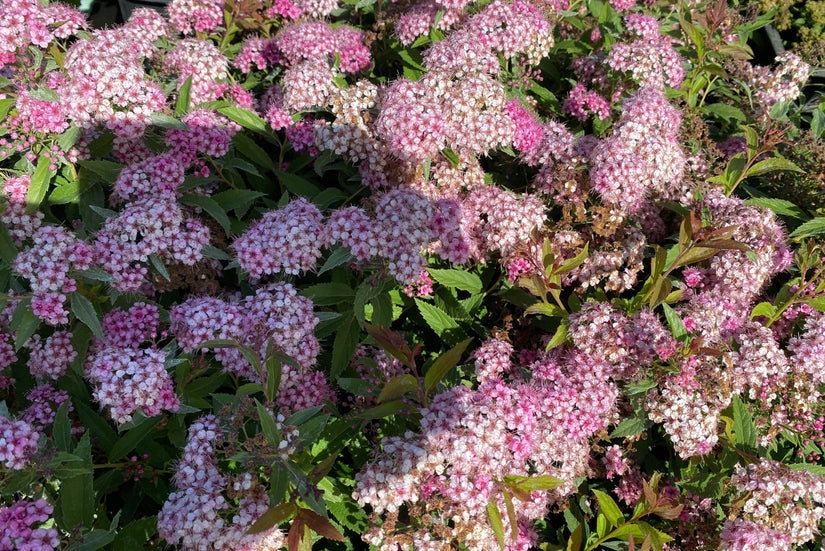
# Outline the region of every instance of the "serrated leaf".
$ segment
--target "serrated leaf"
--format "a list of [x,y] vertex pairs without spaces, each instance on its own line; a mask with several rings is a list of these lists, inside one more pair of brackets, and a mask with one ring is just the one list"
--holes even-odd
[[622,438],[634,436],[643,432],[646,428],[646,424],[645,420],[637,417],[630,417],[621,421],[616,427],[610,435],[610,438]]
[[742,122],[746,121],[746,115],[739,109],[730,105],[718,103],[713,103],[709,104],[705,104],[703,110],[707,113],[717,116],[723,120],[730,121],[737,121]]
[[801,168],[791,161],[783,158],[776,157],[767,159],[758,162],[749,168],[746,174],[747,177],[758,176],[766,173],[780,170],[784,171],[805,172]]
[[276,175],[280,183],[292,194],[307,197],[313,197],[320,193],[321,189],[314,183],[301,176],[288,172],[276,171]]
[[418,381],[413,375],[407,374],[402,374],[387,382],[379,394],[377,401],[381,403],[394,399],[408,392],[414,392],[418,390]]
[[490,525],[496,537],[502,551],[504,551],[505,545],[505,539],[502,519],[494,496],[492,496],[486,508]]
[[161,259],[155,254],[151,254],[149,257],[149,262],[154,268],[162,277],[168,281],[171,281],[171,278],[165,265]]
[[750,448],[756,448],[757,436],[752,417],[745,403],[741,400],[739,396],[734,395],[732,403],[734,424],[733,429],[737,436],[737,444],[741,444]]
[[436,359],[427,371],[424,378],[424,387],[427,392],[432,391],[440,381],[459,361],[466,348],[473,339],[466,339],[460,343],[444,353]]
[[133,450],[145,440],[163,418],[159,415],[154,417],[146,419],[143,423],[127,431],[112,447],[109,453],[108,458],[110,462],[117,461]]
[[196,194],[189,194],[180,198],[179,202],[186,205],[200,208],[208,214],[219,223],[224,230],[227,236],[231,234],[231,221],[224,210],[215,200],[210,197]]
[[270,446],[277,447],[281,440],[281,435],[272,416],[271,412],[266,409],[259,401],[255,400],[256,407],[263,434],[266,438],[267,442]]
[[780,199],[763,197],[757,197],[746,200],[746,205],[763,207],[771,210],[778,214],[804,220],[808,218],[805,212],[797,205],[789,201]]
[[347,247],[336,247],[333,251],[327,258],[318,272],[318,276],[349,261],[352,257],[350,249]]
[[294,503],[288,502],[283,502],[267,510],[261,517],[257,519],[247,531],[246,534],[251,535],[263,533],[289,519],[296,512],[296,507]]
[[427,324],[437,335],[442,336],[450,330],[459,328],[457,322],[445,312],[438,307],[420,300],[421,299],[414,299],[419,311]]
[[553,271],[553,274],[558,275],[567,273],[579,267],[583,263],[586,258],[588,253],[589,243],[586,243],[583,249],[574,257],[563,262],[558,269]]
[[564,343],[568,336],[569,325],[566,318],[559,326],[551,339],[548,343],[546,347],[546,352]]
[[50,160],[43,157],[38,159],[37,165],[31,177],[26,199],[27,203],[26,212],[33,212],[37,210],[48,192],[49,186],[51,180],[52,172],[49,168]]
[[181,121],[169,115],[158,112],[151,113],[152,124],[161,128],[181,130],[187,130],[188,126]]
[[454,269],[450,270],[444,269],[427,269],[433,279],[444,286],[463,290],[473,294],[480,293],[483,288],[482,280],[476,275],[463,270]]
[[181,117],[189,111],[191,90],[193,79],[193,75],[189,75],[182,86],[178,91],[178,96],[174,112],[175,117]]
[[83,323],[88,327],[99,340],[106,342],[99,317],[92,304],[87,298],[78,292],[73,292],[70,299],[71,309],[72,313]]
[[558,306],[552,304],[540,302],[532,305],[525,310],[525,315],[544,315],[552,317],[564,317],[568,315],[567,312]]
[[775,315],[776,311],[776,306],[768,302],[761,302],[754,307],[751,312],[749,318],[752,319],[758,316],[764,316],[770,319]]
[[605,515],[607,519],[614,528],[624,523],[624,517],[615,501],[607,494],[599,490],[594,489],[593,492],[599,504],[601,512]]
[[749,126],[744,127],[745,135],[745,142],[747,149],[748,155],[748,159],[753,159],[757,152],[759,148],[759,136],[753,128]]
[[822,106],[820,103],[820,108],[814,111],[812,115],[811,127],[811,131],[815,139],[820,139],[825,131],[825,114],[822,110]]
[[680,340],[687,336],[688,333],[684,324],[679,316],[666,302],[662,304],[666,319],[671,330],[672,335],[675,339]]
[[70,452],[72,441],[71,430],[71,423],[68,416],[68,407],[71,402],[65,401],[59,408],[55,415],[52,431],[53,437],[58,451],[63,452]]
[[248,129],[263,134],[268,134],[266,122],[258,115],[246,109],[233,106],[223,107],[218,109],[219,112],[235,122]]
[[519,476],[511,475],[504,478],[505,482],[513,489],[527,492],[542,491],[548,491],[557,488],[566,482],[563,480],[549,475]]
[[789,236],[791,238],[819,235],[825,233],[825,217],[816,217],[801,225],[794,230]]

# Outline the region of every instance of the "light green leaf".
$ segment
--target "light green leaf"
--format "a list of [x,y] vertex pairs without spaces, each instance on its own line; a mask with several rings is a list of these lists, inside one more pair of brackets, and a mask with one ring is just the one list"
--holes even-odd
[[473,339],[466,339],[437,358],[429,368],[426,373],[424,379],[424,387],[427,392],[432,391],[440,381],[459,361],[464,351]]
[[427,269],[434,280],[445,286],[462,290],[475,294],[482,292],[482,280],[476,275],[463,270],[455,269]]
[[600,507],[600,511],[605,515],[607,519],[614,528],[624,523],[624,517],[615,501],[607,494],[599,490],[594,489],[593,492],[597,499]]

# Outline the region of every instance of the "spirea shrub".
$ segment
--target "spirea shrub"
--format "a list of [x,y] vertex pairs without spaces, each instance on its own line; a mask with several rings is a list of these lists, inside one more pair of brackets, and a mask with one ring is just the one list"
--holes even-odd
[[825,513],[825,212],[821,208],[825,115],[813,50],[768,55],[755,39],[775,14],[724,2],[515,0],[172,0],[163,12],[137,8],[123,25],[94,30],[77,9],[51,0],[0,1],[0,550],[248,550],[502,551],[615,549],[760,551],[822,548]]

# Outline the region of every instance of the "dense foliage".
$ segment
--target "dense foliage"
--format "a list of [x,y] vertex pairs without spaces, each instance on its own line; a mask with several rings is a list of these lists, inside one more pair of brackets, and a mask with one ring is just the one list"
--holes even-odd
[[821,549],[825,504],[825,268],[824,105],[809,77],[818,60],[785,51],[767,66],[753,62],[754,37],[778,12],[725,3],[572,0],[172,0],[164,14],[139,8],[123,26],[93,31],[75,8],[45,0],[3,0],[0,4],[0,292],[0,549],[375,550]]

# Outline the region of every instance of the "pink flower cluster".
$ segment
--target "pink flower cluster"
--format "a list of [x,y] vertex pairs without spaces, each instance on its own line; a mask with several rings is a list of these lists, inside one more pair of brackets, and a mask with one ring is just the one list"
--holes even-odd
[[78,40],[69,49],[65,58],[65,82],[56,88],[64,110],[69,119],[79,126],[88,128],[102,123],[122,139],[131,140],[141,137],[145,129],[151,122],[151,114],[163,110],[166,103],[165,94],[157,84],[148,80],[144,70],[144,53],[147,49],[145,40],[125,26],[119,29],[95,31],[90,38]]
[[93,245],[96,257],[104,269],[115,278],[114,287],[124,291],[141,289],[148,271],[144,265],[152,255],[191,266],[201,259],[203,246],[209,243],[210,233],[206,226],[194,218],[186,218],[174,199],[166,194],[151,194],[141,199],[128,203],[118,215],[107,219],[103,227],[96,235]]
[[677,88],[681,85],[685,74],[682,64],[682,59],[672,46],[672,39],[658,33],[658,22],[651,16],[632,14],[625,17],[625,23],[631,36],[631,41],[614,44],[604,62],[615,71],[629,73],[631,78],[642,87],[651,87],[662,90],[666,86]]
[[5,209],[0,214],[0,220],[6,227],[12,240],[18,247],[22,245],[25,239],[31,237],[40,226],[45,214],[39,211],[27,213],[27,192],[31,182],[31,175],[27,174],[6,180],[3,185],[2,193],[7,197]]
[[613,135],[599,142],[590,155],[591,170],[590,175],[592,186],[599,194],[603,202],[614,206],[629,214],[640,212],[650,196],[671,197],[678,192],[686,161],[684,153],[677,138],[681,120],[679,112],[669,104],[663,92],[653,88],[642,88],[625,101],[620,120],[615,127]]
[[40,379],[51,379],[56,380],[66,373],[67,368],[78,356],[71,343],[72,333],[67,331],[56,331],[46,339],[44,344],[40,335],[34,335],[26,342],[26,347],[30,349],[28,364],[29,369],[32,375]]
[[218,48],[210,42],[192,38],[181,40],[164,59],[164,69],[178,74],[177,87],[179,91],[190,77],[192,81],[190,91],[190,105],[195,106],[202,103],[219,99],[226,89],[225,85],[220,82],[227,77],[228,60]]
[[166,354],[152,345],[142,349],[146,339],[156,335],[158,319],[156,307],[137,302],[128,312],[116,310],[105,319],[104,333],[106,343],[96,342],[89,354],[85,364],[86,375],[93,387],[93,397],[103,406],[108,408],[114,421],[119,424],[131,421],[134,413],[140,410],[149,417],[157,415],[163,410],[178,411],[180,400],[175,393],[173,381],[165,366]]
[[55,325],[68,323],[68,312],[64,307],[66,294],[76,290],[76,281],[68,275],[70,270],[87,270],[92,264],[93,250],[84,242],[79,240],[69,231],[59,226],[43,226],[37,230],[33,237],[31,247],[19,253],[14,261],[13,268],[19,274],[29,280],[33,292],[32,309],[36,315],[51,325]]
[[266,549],[278,550],[286,543],[284,534],[276,527],[255,535],[246,535],[248,528],[269,509],[269,498],[249,472],[243,477],[245,481],[234,484],[234,490],[243,494],[230,523],[223,516],[235,508],[225,496],[229,476],[219,469],[215,440],[223,437],[223,431],[216,416],[208,415],[199,419],[190,425],[187,441],[174,476],[177,491],[170,494],[158,515],[158,535],[168,543],[186,551],[256,551]]
[[730,480],[737,491],[747,494],[741,515],[743,519],[782,533],[791,544],[799,545],[813,540],[818,531],[819,524],[825,516],[825,478],[803,471],[795,471],[774,460],[762,459],[745,467],[738,463]]
[[211,32],[224,24],[224,12],[225,0],[174,0],[168,5],[166,10],[169,21],[177,31],[184,34]]
[[59,547],[60,541],[56,528],[32,527],[36,525],[41,525],[50,520],[53,510],[52,506],[43,498],[34,501],[24,500],[18,501],[7,507],[0,508],[0,548],[9,550],[28,551],[51,551]]
[[787,50],[776,57],[777,68],[773,68],[748,65],[745,76],[748,84],[752,88],[755,102],[765,111],[769,110],[775,103],[783,101],[791,101],[799,97],[802,85],[806,82],[811,72],[811,67],[798,56]]
[[[265,358],[268,345],[271,339],[276,349],[294,358],[302,368],[296,369],[288,364],[282,365],[282,375],[277,400],[283,410],[293,410],[317,405],[333,397],[333,393],[323,374],[310,369],[315,363],[320,346],[313,332],[319,320],[314,314],[312,300],[299,296],[291,284],[279,282],[260,288],[251,296],[226,301],[213,297],[191,298],[172,308],[170,313],[171,329],[183,350],[187,352],[195,351],[205,342],[215,339],[231,339],[254,350],[260,358]],[[261,374],[257,373],[238,349],[229,347],[215,349],[215,356],[223,365],[226,371],[256,382],[261,382]]]
[[32,461],[38,450],[38,442],[42,434],[34,425],[21,419],[13,420],[0,416],[0,459],[7,469],[22,470]]
[[62,3],[43,4],[37,0],[3,0],[0,10],[0,66],[14,63],[18,54],[31,44],[44,49],[55,39],[67,38],[76,34],[79,30],[87,28],[85,16],[78,10]]
[[[528,549],[535,535],[531,528],[531,520],[543,517],[549,505],[574,491],[573,479],[587,471],[590,454],[589,437],[607,424],[613,415],[617,389],[608,379],[604,366],[575,350],[564,350],[542,355],[526,367],[533,375],[530,381],[521,380],[517,371],[509,373],[511,347],[502,342],[488,341],[479,356],[490,378],[475,391],[461,385],[434,397],[430,406],[422,410],[421,433],[384,438],[382,452],[357,475],[353,497],[362,505],[368,504],[378,513],[397,511],[403,504],[418,504],[434,521],[404,535],[418,548],[430,541],[447,541],[455,537],[473,549],[495,548],[498,544],[487,514],[487,505],[492,499],[505,511],[501,482],[507,476],[551,475],[566,482],[554,491],[534,491],[527,501],[513,500],[518,526],[512,527],[505,521],[505,534],[512,528],[518,531],[522,543],[510,549]],[[363,538],[373,545],[394,545],[393,537],[376,525]],[[438,519],[452,519],[449,524]]]

